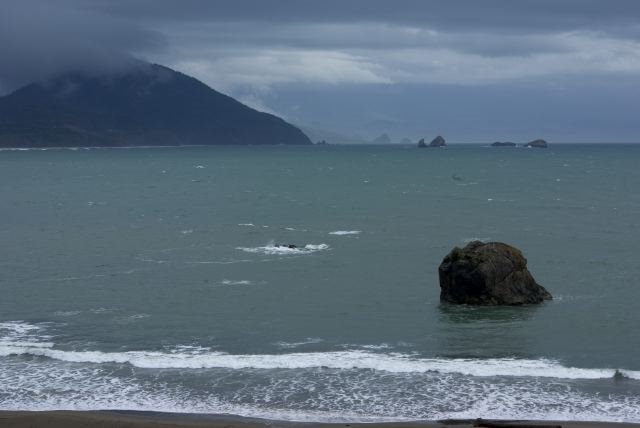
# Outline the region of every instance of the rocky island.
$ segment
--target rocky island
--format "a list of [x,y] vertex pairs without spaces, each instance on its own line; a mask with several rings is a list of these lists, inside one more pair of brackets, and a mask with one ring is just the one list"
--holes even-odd
[[534,304],[553,299],[551,294],[543,287],[536,282],[527,268],[527,261],[520,250],[507,244],[496,242],[484,243],[480,241],[473,241],[463,248],[455,247],[443,260],[438,269],[441,292],[440,301],[457,304],[484,305],[511,305]]
[[31,83],[0,99],[0,147],[22,148],[27,147],[108,147],[189,145],[217,145],[312,144],[308,137],[298,128],[273,115],[257,111],[228,96],[214,90],[194,78],[160,65],[137,62],[133,67],[108,75],[72,73],[60,75],[45,82]]
[[445,139],[441,136],[439,135],[431,141],[429,145],[429,147],[442,147],[446,146],[446,144]]
[[428,145],[425,142],[424,138],[420,139],[417,146],[420,148],[433,147],[442,147],[446,146],[446,144],[445,140],[442,136],[438,136],[432,140]]
[[391,144],[392,142],[390,137],[387,133],[383,133],[383,134],[377,137],[371,141],[371,144]]
[[545,140],[541,139],[537,139],[535,140],[530,142],[524,145],[524,147],[533,148],[546,148],[548,147],[548,143]]

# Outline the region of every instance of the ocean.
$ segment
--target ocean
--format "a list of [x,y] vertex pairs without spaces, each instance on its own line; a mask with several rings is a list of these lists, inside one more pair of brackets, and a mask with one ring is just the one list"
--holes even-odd
[[[556,144],[547,149],[503,148],[453,144],[441,150],[402,146],[206,147],[67,150],[0,150],[0,410],[119,409],[230,414],[297,421],[379,421],[455,418],[534,418],[640,422],[640,226],[640,145],[592,144]],[[505,242],[522,249],[534,278],[554,295],[554,300],[536,307],[471,307],[440,304],[437,267],[449,250],[475,240]]]

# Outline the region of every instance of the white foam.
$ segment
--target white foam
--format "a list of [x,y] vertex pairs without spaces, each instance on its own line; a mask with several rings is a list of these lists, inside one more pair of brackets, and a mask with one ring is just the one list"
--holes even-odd
[[0,348],[4,348],[23,347],[36,349],[45,348],[50,348],[55,345],[50,341],[51,336],[42,334],[42,327],[20,321],[9,321],[7,322],[0,322]]
[[143,319],[150,317],[150,314],[141,313],[140,314],[136,314],[125,316],[119,317],[115,319],[116,322],[121,324],[125,324],[132,323],[138,320]]
[[231,285],[229,286],[238,285],[250,285],[254,284],[252,281],[248,280],[228,280],[226,279],[219,282],[220,285]]
[[303,247],[290,248],[284,245],[267,244],[269,245],[258,247],[236,247],[236,249],[251,253],[256,253],[268,255],[305,255],[320,251],[327,250],[330,248],[327,244],[308,244]]
[[469,238],[466,238],[462,240],[462,242],[467,243],[473,242],[475,241],[486,242],[484,243],[491,241],[491,238],[489,237],[473,237]]
[[21,335],[29,333],[35,331],[41,330],[41,327],[28,323],[21,321],[8,321],[6,322],[0,322],[0,333],[12,335]]
[[[210,348],[193,345],[182,345],[160,352],[105,353],[94,351],[70,352],[38,346],[33,348],[25,342],[15,344],[14,351],[21,347],[30,350],[30,355],[46,356],[51,359],[29,358],[8,358],[0,363],[0,384],[4,387],[0,410],[91,410],[108,409],[203,413],[222,413],[279,420],[318,422],[370,422],[456,418],[470,419],[480,416],[487,418],[556,420],[589,420],[631,422],[640,422],[640,399],[637,395],[620,393],[602,394],[584,389],[570,380],[552,379],[464,377],[448,374],[426,372],[422,374],[403,370],[444,368],[454,369],[488,366],[487,372],[496,371],[503,374],[521,366],[539,367],[543,375],[556,370],[574,370],[547,360],[519,360],[513,359],[471,360],[419,359],[409,355],[371,353],[360,351],[272,355],[234,355],[212,352]],[[181,368],[220,367],[222,371],[182,371],[177,378],[174,371],[146,371],[124,366],[115,371],[112,366],[101,366],[102,362],[117,362],[137,367]],[[3,335],[13,333],[40,334],[40,327],[22,323],[0,324]],[[236,371],[232,369],[253,366],[279,369],[275,371]],[[188,379],[207,379],[203,389]],[[354,366],[362,368],[384,367],[382,370],[353,370]],[[294,367],[311,369],[311,371],[281,370]],[[298,343],[315,342],[314,337]]]
[[317,251],[321,250],[325,250],[329,249],[329,246],[326,244],[308,244],[303,248],[306,250]]
[[[244,374],[224,373],[192,373],[194,377],[212,376],[203,391],[167,373],[119,370],[120,375],[108,368],[51,363],[41,360],[18,362],[14,360],[0,367],[0,383],[4,388],[0,408],[6,410],[94,410],[105,409],[226,414],[281,420],[317,422],[370,422],[444,419],[449,418],[472,419],[478,417],[502,419],[583,420],[640,422],[640,397],[629,395],[587,393],[561,382],[532,382],[527,379],[504,383],[481,379],[459,379],[449,376],[394,376],[373,372],[337,372],[330,370],[315,372],[308,376],[296,372],[252,373],[249,379]],[[202,350],[185,347],[185,351],[198,353]],[[190,374],[182,372],[181,379]]]
[[363,349],[370,350],[382,350],[389,349],[392,347],[388,344],[382,343],[383,344],[375,345],[360,345],[359,347]]
[[150,258],[140,257],[136,257],[136,259],[143,262],[159,264],[164,264],[168,262],[167,260],[159,260]]
[[[471,419],[480,416],[484,418],[640,422],[640,398],[632,392],[638,387],[634,380],[618,391],[602,394],[591,389],[592,382],[577,383],[572,380],[612,378],[616,370],[597,368],[572,368],[549,359],[463,359],[421,358],[408,354],[370,352],[361,348],[382,350],[384,346],[357,345],[361,349],[332,352],[238,355],[216,352],[196,344],[178,346],[160,351],[108,352],[94,351],[69,351],[58,348],[45,334],[49,324],[32,324],[20,321],[0,322],[0,357],[16,356],[0,360],[0,384],[4,387],[0,410],[87,410],[110,409],[205,413],[223,413],[280,420],[319,422],[370,422],[456,418]],[[278,342],[281,349],[322,342],[320,338],[308,338],[295,342]],[[177,378],[174,371],[154,371],[138,370],[133,367],[186,369]],[[207,380],[206,391],[189,381],[190,377]],[[640,380],[640,371],[621,370],[630,379]],[[104,363],[124,364],[118,370]],[[15,358],[22,355],[46,358]],[[190,370],[208,367],[211,371]]]
[[77,310],[75,311],[58,311],[54,312],[54,315],[59,316],[66,316],[64,317],[71,316],[75,316],[80,314],[82,312]]
[[329,232],[330,235],[336,235],[340,236],[345,235],[356,235],[361,233],[361,231],[355,230],[339,230],[337,231]]
[[102,307],[98,308],[93,308],[89,310],[91,313],[98,314],[105,314],[114,312],[117,310],[114,308],[109,308]]
[[238,226],[249,227],[255,227],[255,224],[251,223],[241,223],[239,224],[238,225]]
[[306,345],[322,343],[324,340],[320,338],[307,338],[303,340],[296,342],[290,342],[280,341],[275,343],[275,345],[281,348],[286,349],[290,349],[295,348]]

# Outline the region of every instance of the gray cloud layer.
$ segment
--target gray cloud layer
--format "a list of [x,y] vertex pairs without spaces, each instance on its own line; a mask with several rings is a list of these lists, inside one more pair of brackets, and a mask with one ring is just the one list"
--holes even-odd
[[[185,68],[211,83],[230,88],[235,76],[239,76],[238,84],[245,85],[254,80],[257,86],[288,82],[361,83],[405,82],[480,83],[560,73],[586,72],[634,72],[639,70],[640,2],[629,0],[606,2],[599,0],[465,0],[348,0],[249,0],[218,1],[199,0],[61,1],[28,0],[4,2],[0,22],[0,84],[8,88],[67,69],[108,69],[120,67],[132,55],[139,55]],[[458,70],[474,67],[476,79]]]
[[564,31],[574,29],[606,30],[621,26],[635,25],[640,12],[640,4],[633,0],[604,1],[600,0],[407,0],[252,0],[189,0],[177,2],[172,0],[138,0],[116,2],[104,0],[93,3],[95,9],[114,15],[164,21],[206,21],[210,22],[247,21],[280,23],[381,22],[433,27],[441,30],[450,29],[474,29],[540,31]]
[[[3,1],[0,17],[0,94],[29,82],[68,70],[102,72],[122,69],[132,63],[132,58],[140,57],[178,68],[258,108],[309,122],[313,109],[304,107],[304,100],[290,95],[295,110],[273,100],[275,91],[343,86],[398,86],[395,103],[416,104],[406,91],[415,84],[427,88],[520,86],[518,94],[532,93],[541,85],[550,98],[563,96],[567,88],[580,87],[580,91],[568,91],[588,98],[588,89],[603,95],[612,81],[627,82],[635,89],[640,78],[640,1],[632,0],[325,0],[62,0],[54,2],[43,0]],[[378,109],[372,110],[369,119],[394,114],[391,103],[384,114]],[[629,90],[628,101],[620,103],[628,108],[636,107]],[[497,89],[480,92],[489,98]],[[461,92],[449,90],[453,97],[462,97]],[[513,100],[514,106],[521,106],[525,101]],[[332,91],[339,98],[341,90]],[[616,91],[623,98],[626,91]]]
[[165,38],[160,33],[142,27],[130,21],[120,17],[107,16],[89,8],[81,8],[78,3],[65,1],[51,2],[26,0],[18,2],[3,2],[0,18],[0,88],[12,89],[23,84],[48,77],[53,74],[70,70],[87,71],[116,70],[131,63],[132,56],[139,52],[153,52],[163,48],[166,43]]

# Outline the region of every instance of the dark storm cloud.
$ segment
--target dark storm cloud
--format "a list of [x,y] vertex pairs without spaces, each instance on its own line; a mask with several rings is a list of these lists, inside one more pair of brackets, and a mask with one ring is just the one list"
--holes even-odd
[[281,23],[313,23],[380,22],[401,25],[417,25],[443,30],[463,30],[520,31],[533,32],[582,30],[615,31],[621,26],[637,25],[640,14],[640,2],[633,0],[604,1],[600,0],[372,0],[217,0],[187,0],[183,1],[163,0],[135,0],[124,2],[101,0],[92,4],[94,8],[113,15],[149,20],[193,22],[198,21],[218,22],[247,21]]
[[[398,50],[446,50],[451,54],[469,54],[483,57],[526,56],[542,53],[569,53],[578,49],[575,38],[556,36],[573,32],[589,32],[600,37],[616,37],[629,40],[640,38],[640,2],[633,0],[606,2],[599,0],[457,0],[180,0],[128,0],[62,0],[56,1],[3,1],[0,17],[0,90],[69,69],[91,69],[108,70],[124,66],[133,54],[176,65],[188,63],[201,70],[209,65],[236,74],[233,63],[247,67],[246,58],[254,56],[276,68],[287,65],[298,71],[294,81],[304,81],[304,62],[314,67],[322,66],[322,61],[310,60],[314,53],[334,63],[327,71],[335,74],[319,80],[330,82],[340,81],[340,76],[364,77],[363,82],[387,82],[421,73],[415,69],[420,52],[409,52],[402,58],[393,58],[399,64],[407,62],[408,70],[385,70],[385,56]],[[277,76],[276,82],[286,81],[286,76]]]
[[125,67],[132,63],[134,54],[154,51],[164,46],[165,42],[164,38],[160,33],[143,28],[132,22],[121,17],[108,16],[83,7],[81,3],[66,1],[49,2],[41,1],[22,1],[18,2],[3,2],[0,17],[0,91],[13,89],[20,85],[48,77],[56,73],[70,70],[87,71],[109,71]]

